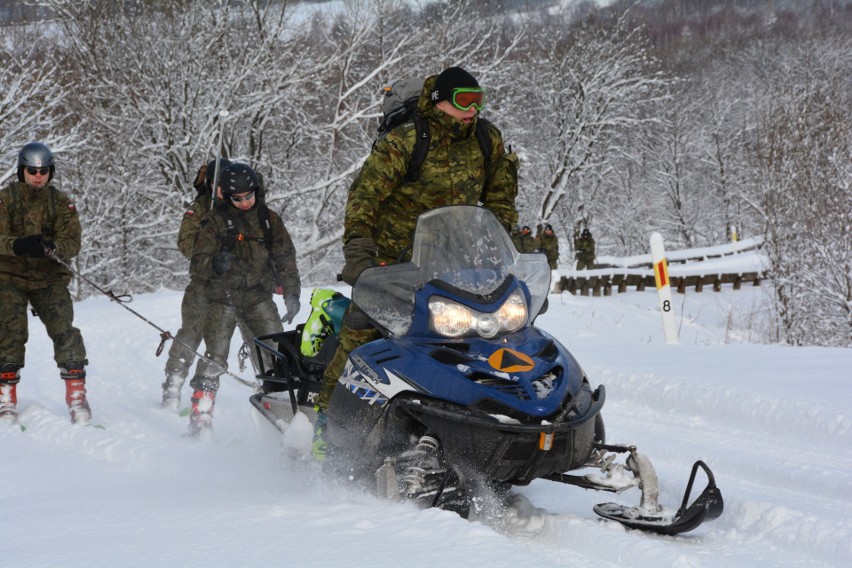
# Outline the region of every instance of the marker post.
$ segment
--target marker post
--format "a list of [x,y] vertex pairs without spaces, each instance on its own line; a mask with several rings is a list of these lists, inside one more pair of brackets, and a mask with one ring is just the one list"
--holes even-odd
[[657,232],[653,232],[650,237],[651,254],[654,270],[655,279],[665,338],[667,344],[678,344],[677,331],[673,311],[670,281],[668,274],[667,264],[662,236]]

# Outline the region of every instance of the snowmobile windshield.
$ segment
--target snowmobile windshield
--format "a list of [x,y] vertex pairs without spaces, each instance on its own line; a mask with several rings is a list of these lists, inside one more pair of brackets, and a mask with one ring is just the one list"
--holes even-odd
[[531,295],[530,314],[534,317],[540,311],[549,291],[551,273],[545,255],[519,253],[506,230],[487,208],[470,206],[452,206],[432,210],[420,216],[416,225],[411,262],[367,269],[360,276],[353,289],[352,301],[377,323],[395,335],[405,335],[411,326],[414,315],[415,294],[426,284],[437,279],[468,293],[484,296],[493,292],[512,274],[525,283]]

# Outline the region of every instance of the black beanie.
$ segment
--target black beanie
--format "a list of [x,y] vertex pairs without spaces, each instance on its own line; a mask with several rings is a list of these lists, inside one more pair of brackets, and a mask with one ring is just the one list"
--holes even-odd
[[446,100],[451,100],[453,89],[460,88],[480,88],[477,80],[465,70],[458,67],[451,67],[446,69],[438,75],[431,97],[433,104]]

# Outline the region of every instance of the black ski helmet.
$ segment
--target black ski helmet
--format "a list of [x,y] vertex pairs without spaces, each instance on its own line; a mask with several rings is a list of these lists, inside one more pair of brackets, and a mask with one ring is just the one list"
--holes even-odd
[[[216,163],[216,159],[208,161],[206,168],[205,176],[206,182],[209,187],[212,187],[214,180],[215,171]],[[219,172],[220,178],[224,169],[231,164],[231,161],[224,158],[219,158],[219,162],[218,160],[220,170]]]
[[54,158],[52,152],[45,144],[38,142],[30,142],[22,147],[18,155],[18,181],[24,181],[24,168],[29,167],[49,167],[50,171],[48,181],[52,180],[55,172]]
[[228,196],[236,194],[247,193],[253,191],[258,191],[260,187],[255,172],[247,164],[237,163],[232,163],[224,168],[220,174],[221,178],[219,184],[222,189],[223,196]]

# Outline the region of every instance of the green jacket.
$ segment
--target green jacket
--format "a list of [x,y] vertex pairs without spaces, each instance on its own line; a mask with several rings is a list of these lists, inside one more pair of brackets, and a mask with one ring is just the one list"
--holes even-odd
[[397,127],[380,140],[365,162],[350,189],[345,211],[344,242],[355,235],[374,239],[378,247],[378,262],[394,263],[402,251],[411,244],[416,221],[420,214],[438,207],[452,205],[476,205],[480,202],[494,213],[507,230],[516,224],[518,215],[515,206],[517,191],[517,155],[506,153],[500,131],[492,126],[489,131],[493,149],[489,171],[485,171],[485,160],[475,133],[474,124],[465,125],[436,108],[429,99],[437,76],[426,78],[418,105],[420,115],[428,120],[430,132],[430,146],[417,181],[407,183],[404,179],[415,144],[416,129],[412,121]]
[[201,226],[201,222],[205,215],[211,211],[211,196],[201,192],[185,212],[179,229],[177,245],[181,253],[188,259],[192,259],[196,237]]
[[542,251],[546,256],[551,269],[556,269],[558,265],[559,251],[558,239],[555,234],[552,233],[548,235],[546,232],[542,231],[539,237]]
[[[272,246],[270,250],[263,241],[264,235],[257,209],[260,204],[247,211],[242,211],[226,203],[218,203],[212,212],[203,217],[194,248],[190,268],[190,276],[205,281],[205,294],[209,300],[237,306],[248,306],[270,298],[278,285],[283,287],[285,296],[300,295],[300,279],[296,262],[296,252],[291,238],[280,217],[274,211],[269,212],[272,234]],[[212,258],[227,249],[235,256],[233,264],[225,274],[219,275],[213,270]],[[226,216],[230,216],[240,237],[236,238],[227,230]]]
[[530,233],[528,234],[521,233],[519,237],[517,247],[520,252],[525,253],[534,253],[539,251],[541,246],[539,240]]
[[0,279],[25,283],[62,283],[68,285],[71,275],[69,271],[51,258],[28,258],[14,255],[13,242],[19,237],[41,234],[56,245],[55,255],[66,261],[77,255],[81,248],[82,228],[75,205],[67,196],[52,185],[42,188],[33,189],[24,182],[15,181],[0,191]]
[[575,255],[576,259],[581,263],[591,267],[595,262],[595,240],[592,238],[587,238],[575,237],[574,241]]

